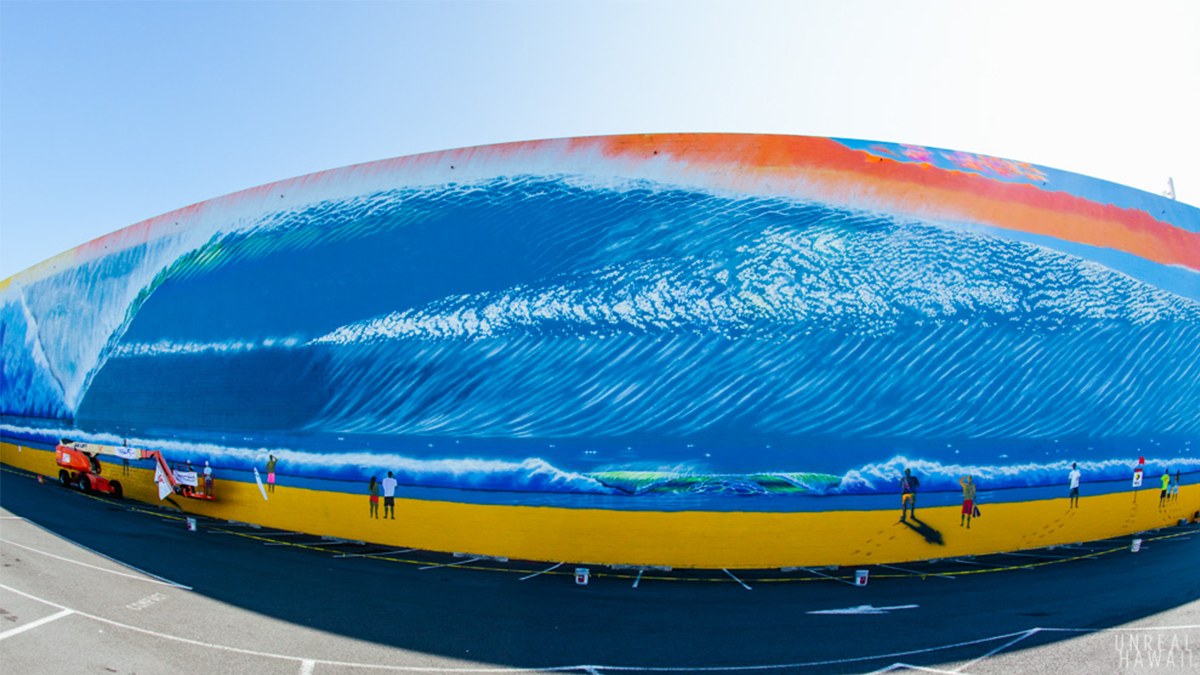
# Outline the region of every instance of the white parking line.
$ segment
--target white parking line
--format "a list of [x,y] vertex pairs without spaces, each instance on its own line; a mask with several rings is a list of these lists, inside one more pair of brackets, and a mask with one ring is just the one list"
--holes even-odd
[[911,670],[920,672],[933,673],[937,675],[956,675],[955,671],[949,671],[932,668],[904,663],[898,662],[886,667],[872,672],[868,675],[880,675],[901,670]]
[[26,520],[29,524],[77,547],[117,564],[158,580],[163,583],[186,590],[194,590],[189,586],[183,585],[160,576],[146,571],[90,548],[35,522]]
[[550,567],[541,571],[526,576],[519,579],[519,581],[524,581],[549,572],[554,570],[563,565],[564,563],[560,562]]
[[995,555],[1015,556],[1020,557],[1030,557],[1055,560],[1068,560],[1073,558],[1075,556],[1054,556],[1050,555],[1034,554],[1011,552],[1002,552]]
[[425,570],[442,567],[448,567],[472,563],[484,559],[484,556],[479,556],[470,559],[452,563],[431,565],[418,568],[418,570]]
[[856,582],[853,582],[823,573],[814,569],[808,568],[799,568],[815,575],[830,579],[842,583],[853,586],[857,586]]
[[303,660],[301,663],[300,675],[313,675],[316,665],[315,661],[311,660]]
[[100,567],[63,557],[16,543],[6,539],[0,539],[0,542],[42,555],[73,564],[119,576],[155,584],[166,585],[186,590],[192,590],[192,588],[163,578],[141,570],[137,568],[94,551],[92,552],[114,562],[153,578],[146,578]]
[[[122,623],[80,611],[74,611],[56,603],[24,592],[0,583],[0,588],[79,616],[124,629],[177,642],[233,653],[298,662],[303,666],[309,662],[328,666],[402,672],[429,673],[512,673],[586,671],[663,672],[758,672],[770,670],[786,670],[808,667],[868,662],[943,651],[1007,640],[1006,644],[989,652],[983,658],[995,654],[1037,632],[1053,631],[1058,632],[1091,633],[1137,630],[1175,630],[1200,628],[1200,625],[1145,627],[1125,627],[1101,629],[1087,628],[1038,628],[973,640],[899,652],[808,662],[738,666],[689,667],[576,665],[516,668],[402,666],[303,658],[209,643],[158,632]],[[901,667],[938,672],[903,663],[894,663],[880,672],[889,672]]]
[[1040,627],[1029,630],[1013,639],[975,659],[964,664],[953,670],[952,672],[959,673],[996,654],[1041,631]]
[[389,551],[374,553],[341,554],[333,556],[335,558],[369,557],[370,556],[381,557],[391,555],[415,551],[418,549],[411,548],[407,549]]
[[724,572],[747,590],[752,590],[750,586],[749,586],[737,577],[731,573],[728,569],[723,569]]
[[924,573],[908,569],[885,564],[877,564],[881,567],[917,575],[924,576],[932,576],[956,580],[956,578],[949,575],[933,573],[928,572]]
[[0,634],[0,641],[51,622],[69,615],[74,614],[74,610],[64,609],[57,613],[31,622],[25,625],[11,629]]

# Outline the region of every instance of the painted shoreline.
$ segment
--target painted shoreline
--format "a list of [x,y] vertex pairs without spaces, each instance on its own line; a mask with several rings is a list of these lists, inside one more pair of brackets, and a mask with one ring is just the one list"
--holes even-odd
[[[802,492],[791,494],[731,494],[718,497],[708,493],[688,494],[587,494],[456,487],[435,487],[399,481],[396,491],[397,497],[418,500],[439,501],[486,506],[524,506],[631,511],[676,512],[680,511],[785,513],[839,511],[890,511],[898,509],[900,496],[894,480],[885,489],[868,493]],[[1055,499],[1070,493],[1065,473],[1059,483],[1037,485],[993,487],[976,475],[977,505],[984,507],[994,504]],[[367,481],[305,475],[305,473],[276,469],[280,484],[312,491],[359,495],[367,494]],[[919,490],[918,500],[921,507],[955,506],[961,504],[962,490],[956,485],[950,489],[930,489],[927,484]],[[1085,496],[1131,493],[1131,478],[1095,479],[1085,476],[1082,489]],[[212,466],[217,481],[255,484],[253,469],[225,467],[215,462]],[[0,441],[26,448],[54,452],[54,445],[6,433],[0,428]],[[1181,475],[1184,484],[1200,482],[1200,471],[1184,470]],[[1156,488],[1160,474],[1147,473],[1141,491]],[[133,460],[129,466],[153,470],[153,460]],[[168,452],[171,461],[186,459]],[[265,466],[259,466],[261,476],[265,476]],[[194,465],[205,460],[192,457]],[[1159,463],[1173,466],[1169,459]],[[917,475],[926,482],[930,477],[921,475]],[[104,458],[110,464],[113,458]]]
[[[1019,550],[1108,538],[1174,525],[1200,510],[1200,485],[1183,485],[1178,501],[1159,509],[1157,489],[1142,489],[1135,501],[1129,492],[1081,497],[1079,508],[1071,509],[1067,498],[988,504],[985,515],[973,521],[971,530],[961,527],[959,506],[922,507],[918,514],[923,532],[899,522],[895,510],[776,513],[746,512],[656,512],[485,505],[396,498],[396,520],[369,519],[367,496],[280,486],[264,501],[255,484],[235,481],[218,481],[215,503],[174,500],[183,512],[335,537],[427,550],[468,553],[539,561],[670,566],[678,568],[761,568],[892,563]],[[0,443],[0,463],[55,478],[58,469],[52,452],[5,443]],[[131,467],[129,476],[121,476],[127,499],[159,504],[151,471]],[[50,482],[46,489],[62,489]]]

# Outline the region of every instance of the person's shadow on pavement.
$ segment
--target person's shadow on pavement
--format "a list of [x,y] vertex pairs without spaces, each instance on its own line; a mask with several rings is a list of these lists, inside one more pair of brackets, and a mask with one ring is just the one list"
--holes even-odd
[[911,517],[911,522],[908,520],[901,520],[900,522],[922,536],[927,543],[945,546],[942,534],[937,530],[921,521],[913,514]]

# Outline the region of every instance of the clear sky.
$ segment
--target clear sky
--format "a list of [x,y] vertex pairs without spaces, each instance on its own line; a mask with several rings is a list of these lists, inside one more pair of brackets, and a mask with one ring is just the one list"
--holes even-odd
[[470,145],[568,136],[647,132],[754,132],[847,137],[930,145],[1018,159],[1095,176],[1160,194],[1173,176],[1179,200],[1200,205],[1200,2],[1051,2],[830,1],[768,4],[619,2],[471,3],[0,2],[0,280],[94,237],[189,204],[277,180],[360,162]]

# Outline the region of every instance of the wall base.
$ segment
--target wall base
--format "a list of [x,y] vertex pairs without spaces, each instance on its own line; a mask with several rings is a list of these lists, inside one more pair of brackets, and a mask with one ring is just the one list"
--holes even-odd
[[[919,521],[899,522],[899,509],[880,511],[841,511],[785,513],[742,512],[652,512],[468,504],[396,498],[396,519],[369,518],[369,497],[280,486],[264,500],[256,484],[219,480],[215,487],[216,503],[171,496],[172,504],[184,512],[304,532],[402,547],[523,559],[600,564],[658,565],[679,568],[741,569],[890,563],[1011,551],[1100,539],[1170,526],[1200,510],[1200,486],[1182,486],[1179,498],[1160,509],[1158,489],[1142,489],[1135,500],[1132,492],[1083,497],[1073,510],[1067,498],[986,505],[982,516],[973,520],[971,530],[960,526],[960,507],[937,507],[918,510]],[[58,479],[53,452],[0,442],[0,463]],[[102,474],[121,480],[126,499],[159,504],[151,470],[130,467],[130,476],[121,476],[121,466],[109,461]]]

